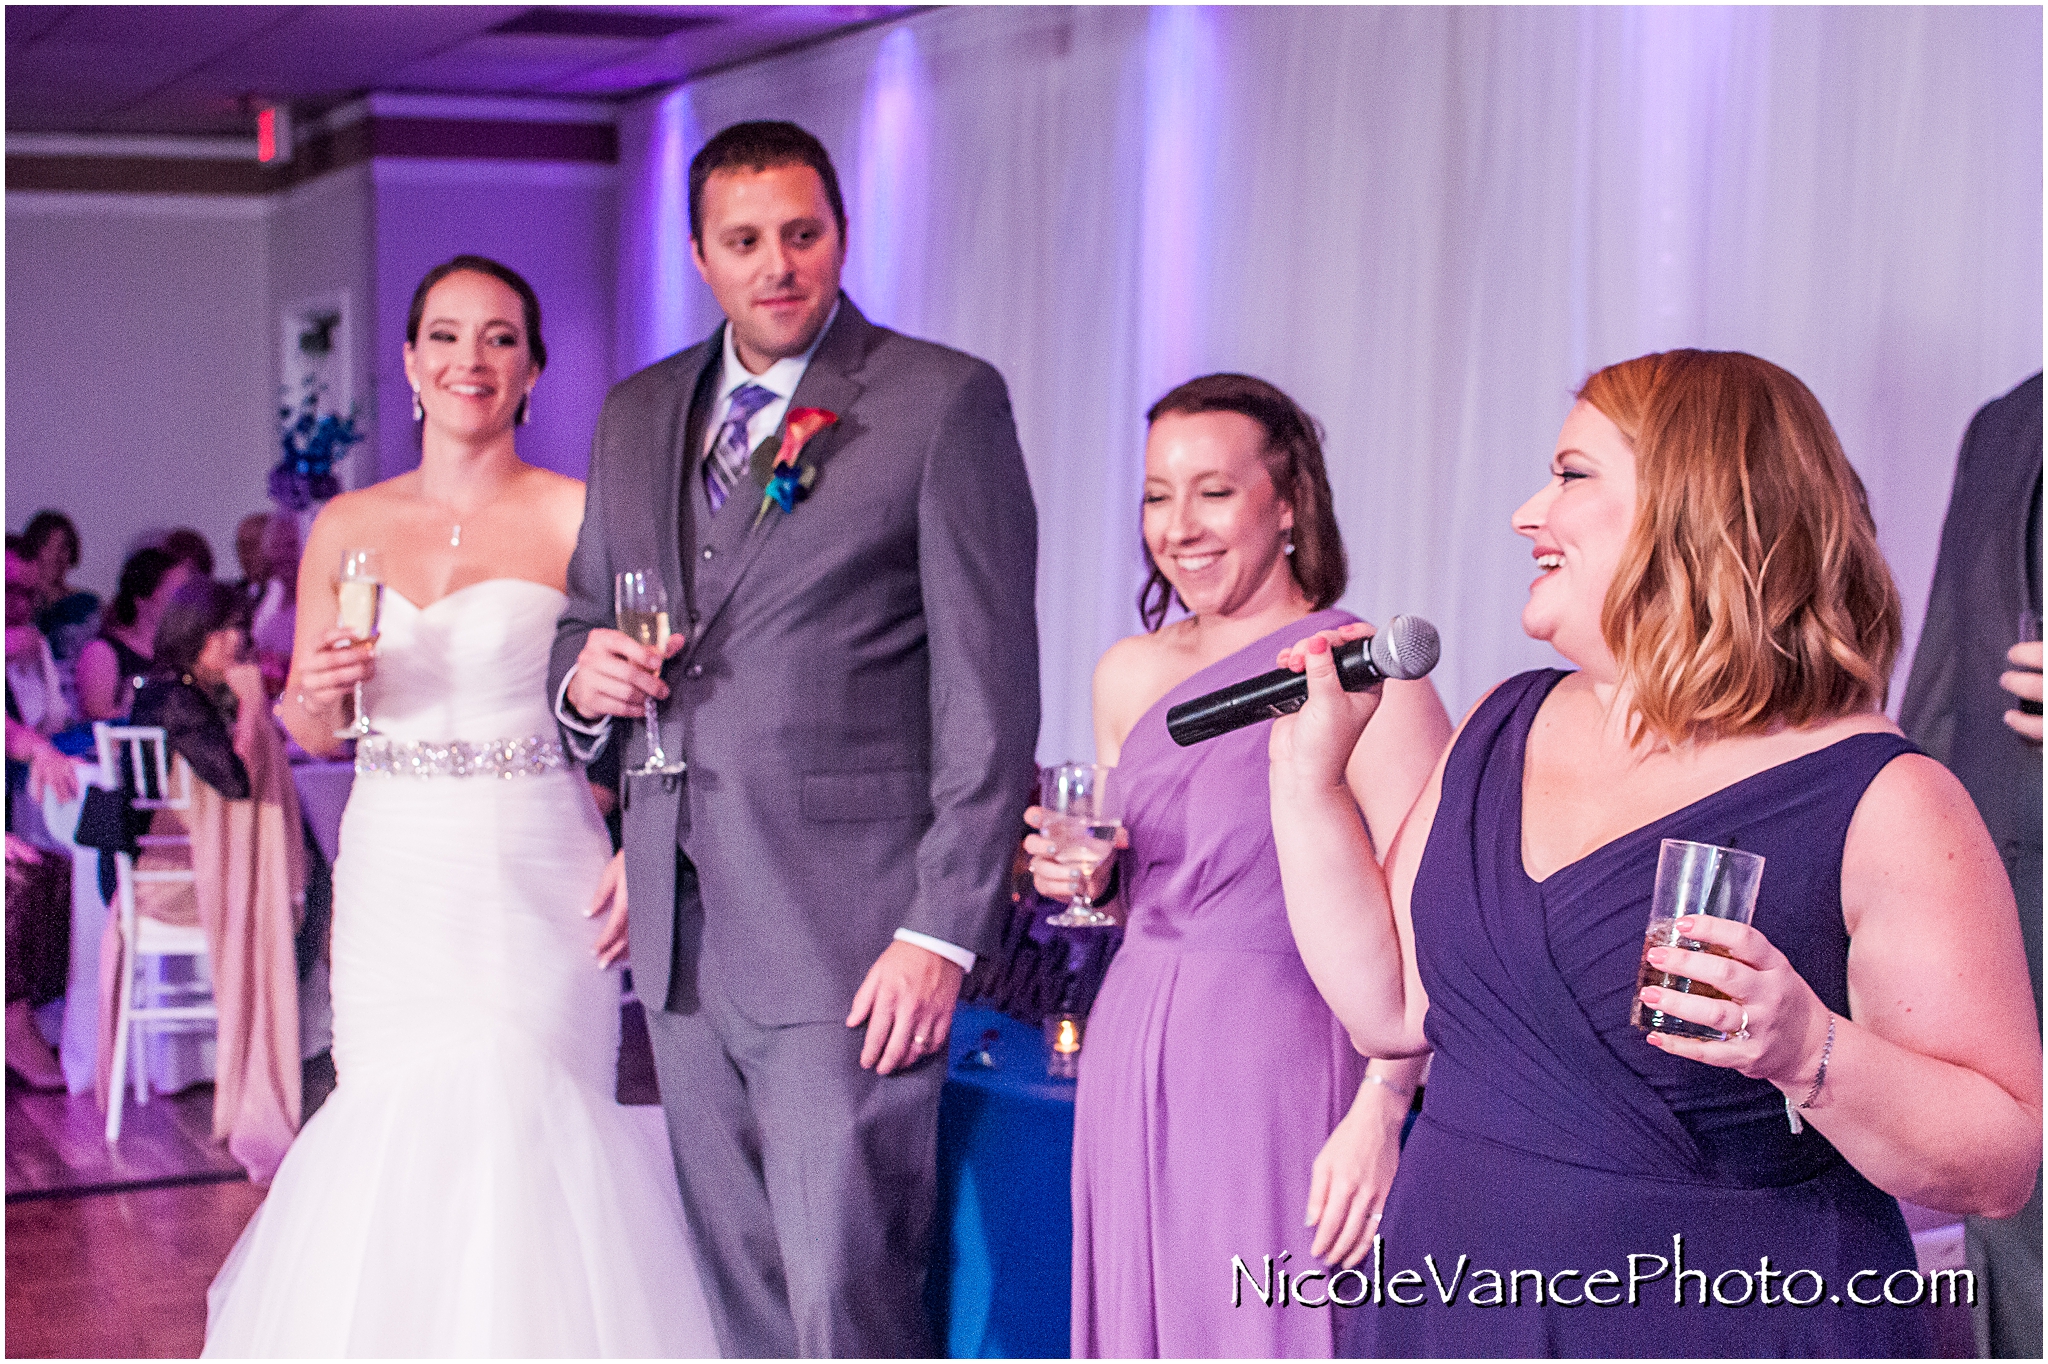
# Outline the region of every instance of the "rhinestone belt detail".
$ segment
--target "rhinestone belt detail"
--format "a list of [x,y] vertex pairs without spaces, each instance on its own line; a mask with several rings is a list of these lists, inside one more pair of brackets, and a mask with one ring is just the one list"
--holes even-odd
[[570,764],[559,739],[537,736],[517,739],[439,743],[371,737],[358,741],[354,766],[357,774],[418,777],[514,777],[543,774],[567,768]]

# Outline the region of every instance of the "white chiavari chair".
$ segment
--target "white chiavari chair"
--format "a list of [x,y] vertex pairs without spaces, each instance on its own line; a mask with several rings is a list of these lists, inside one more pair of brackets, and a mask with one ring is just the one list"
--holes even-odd
[[[202,1030],[217,1025],[206,936],[201,925],[169,925],[138,910],[138,888],[169,884],[193,884],[189,834],[150,832],[137,839],[146,862],[182,861],[182,865],[139,865],[136,855],[116,852],[117,882],[116,916],[122,947],[117,983],[119,994],[106,1131],[108,1143],[119,1141],[124,1107],[124,1082],[132,1080],[137,1105],[148,1103],[149,1091],[144,1043],[149,1032]],[[174,812],[182,818],[191,810],[193,778],[188,763],[171,751],[166,732],[160,727],[100,723],[94,725],[101,769],[110,779],[127,781],[137,810]],[[191,958],[190,980],[166,980],[161,965],[166,958]],[[147,859],[147,853],[158,851],[183,853],[182,859]]]

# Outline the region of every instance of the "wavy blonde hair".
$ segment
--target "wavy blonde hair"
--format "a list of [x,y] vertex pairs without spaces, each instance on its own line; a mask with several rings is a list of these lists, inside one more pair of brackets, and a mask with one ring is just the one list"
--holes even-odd
[[1746,353],[1682,350],[1638,357],[1592,374],[1577,395],[1612,420],[1632,445],[1636,457],[1637,515],[1602,611],[1603,636],[1633,694],[1632,739],[1653,735],[1669,742],[1735,736],[1882,707],[1901,636],[1901,603],[1881,552],[1865,491],[1815,396],[1790,372]]

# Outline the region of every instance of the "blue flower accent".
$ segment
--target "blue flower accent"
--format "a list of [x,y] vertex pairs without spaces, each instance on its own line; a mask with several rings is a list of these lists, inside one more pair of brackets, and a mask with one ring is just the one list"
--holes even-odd
[[792,512],[796,501],[800,499],[804,491],[797,468],[791,464],[777,468],[767,484],[766,495],[773,499],[785,514]]
[[342,486],[332,470],[333,463],[366,437],[357,427],[354,411],[345,417],[317,413],[318,392],[310,384],[299,408],[280,407],[280,460],[267,477],[268,494],[284,508],[297,511],[338,495]]

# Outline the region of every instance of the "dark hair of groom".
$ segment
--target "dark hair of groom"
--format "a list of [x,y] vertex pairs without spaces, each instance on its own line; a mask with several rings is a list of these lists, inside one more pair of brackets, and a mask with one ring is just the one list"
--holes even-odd
[[812,134],[795,124],[783,121],[753,121],[732,125],[714,136],[692,159],[689,174],[689,212],[691,241],[702,245],[701,218],[704,187],[711,174],[723,170],[764,171],[778,166],[805,165],[817,172],[836,221],[842,244],[846,239],[847,219],[838,179],[827,150]]

